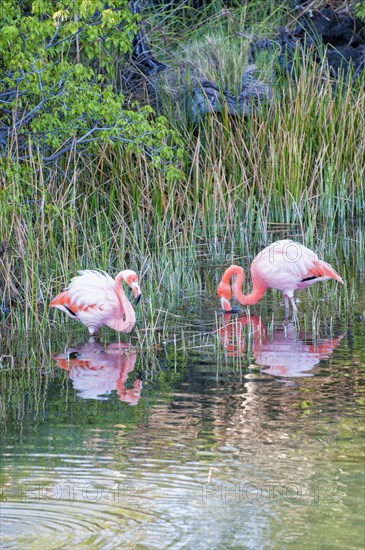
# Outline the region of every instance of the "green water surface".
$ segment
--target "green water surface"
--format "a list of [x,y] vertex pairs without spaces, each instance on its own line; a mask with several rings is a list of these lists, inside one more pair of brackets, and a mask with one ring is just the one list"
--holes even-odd
[[[351,316],[334,310],[330,320],[323,315],[318,326],[283,327],[281,304],[273,306],[271,295],[247,317],[245,309],[238,315],[222,317],[215,294],[208,292],[201,297],[201,307],[175,311],[176,335],[157,349],[130,348],[127,338],[119,345],[116,335],[105,329],[99,342],[88,343],[85,330],[70,321],[66,330],[26,335],[4,330],[1,337],[2,414],[3,418],[1,535],[3,549],[120,548],[205,548],[358,550],[364,547],[364,458],[363,454],[365,346],[363,273],[354,272],[356,299]],[[305,309],[306,294],[302,292],[300,308]],[[319,313],[328,306],[319,300]]]

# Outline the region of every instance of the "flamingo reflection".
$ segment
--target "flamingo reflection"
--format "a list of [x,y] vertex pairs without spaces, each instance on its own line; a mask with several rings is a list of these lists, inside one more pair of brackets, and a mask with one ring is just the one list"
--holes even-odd
[[319,339],[315,341],[303,334],[298,332],[294,324],[286,327],[274,330],[272,334],[268,335],[266,328],[257,316],[246,316],[236,317],[226,314],[223,318],[223,325],[219,331],[226,351],[229,356],[239,356],[246,350],[246,336],[243,327],[249,324],[252,341],[252,351],[257,365],[264,368],[261,372],[277,376],[290,377],[314,376],[308,372],[321,360],[330,357],[333,351],[339,344],[344,335],[329,339]]
[[137,352],[126,343],[112,343],[105,347],[99,342],[90,342],[84,346],[69,348],[62,354],[53,354],[52,358],[56,361],[58,366],[68,371],[78,396],[87,399],[105,400],[107,395],[116,390],[120,400],[136,406],[141,396],[143,382],[137,377],[134,382],[133,388],[126,389],[128,377],[135,367]]

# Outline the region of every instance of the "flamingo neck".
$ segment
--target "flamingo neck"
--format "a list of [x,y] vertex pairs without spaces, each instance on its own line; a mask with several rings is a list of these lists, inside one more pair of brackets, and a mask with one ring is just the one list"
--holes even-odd
[[136,318],[135,312],[123,289],[122,283],[124,280],[124,273],[120,272],[115,279],[115,283],[114,285],[116,293],[122,307],[124,314],[124,319],[122,318],[118,324],[118,332],[130,332],[135,324]]
[[241,305],[248,306],[255,304],[262,298],[266,290],[266,286],[264,285],[252,274],[252,278],[253,288],[251,293],[247,295],[243,293],[242,289],[245,278],[245,276],[243,268],[239,266],[232,266],[225,272],[224,276],[227,280],[228,284],[232,276],[236,274],[236,277],[232,287],[234,297]]

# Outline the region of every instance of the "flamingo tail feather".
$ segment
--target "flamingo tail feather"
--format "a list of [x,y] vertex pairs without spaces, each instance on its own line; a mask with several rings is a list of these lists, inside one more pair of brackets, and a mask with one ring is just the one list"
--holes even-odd
[[332,279],[336,280],[342,284],[344,284],[344,282],[340,276],[333,268],[330,264],[324,261],[320,260],[320,261],[316,262],[309,272],[309,275],[316,277],[328,277]]

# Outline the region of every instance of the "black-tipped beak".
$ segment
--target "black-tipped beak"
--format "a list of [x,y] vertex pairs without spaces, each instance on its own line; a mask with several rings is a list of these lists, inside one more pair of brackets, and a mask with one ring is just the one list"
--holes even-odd
[[135,304],[136,306],[139,302],[141,297],[141,294],[138,294],[135,299]]

